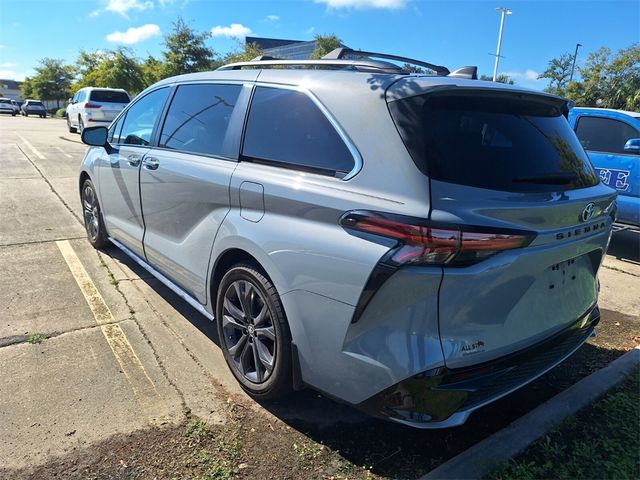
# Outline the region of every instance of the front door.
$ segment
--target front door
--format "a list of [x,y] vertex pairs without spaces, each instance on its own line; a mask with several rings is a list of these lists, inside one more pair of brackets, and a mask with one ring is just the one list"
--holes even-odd
[[143,158],[148,151],[154,127],[165,102],[169,88],[163,88],[154,91],[137,100],[111,129],[110,135],[113,148],[112,152],[100,161],[97,166],[98,171],[97,175],[98,187],[105,224],[109,235],[122,243],[138,255],[144,258],[142,243],[144,228],[140,200],[139,173]]

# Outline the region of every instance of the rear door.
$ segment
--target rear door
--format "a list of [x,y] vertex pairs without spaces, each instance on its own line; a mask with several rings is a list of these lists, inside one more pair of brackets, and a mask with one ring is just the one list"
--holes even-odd
[[120,241],[138,255],[144,257],[142,242],[144,227],[140,202],[139,173],[143,157],[150,149],[149,145],[155,128],[169,91],[168,86],[153,91],[138,99],[110,130],[112,151],[99,160],[96,164],[98,188],[105,224],[110,236]]
[[149,152],[142,161],[140,184],[145,226],[144,247],[148,262],[204,304],[206,300],[207,270],[211,249],[218,229],[229,209],[229,183],[237,162],[244,114],[250,95],[252,85],[211,83],[199,84],[186,84],[178,86],[172,99],[158,141],[158,146]]
[[534,238],[530,245],[489,255],[471,250],[465,261],[444,266],[439,298],[439,322],[442,345],[447,365],[454,368],[481,363],[513,352],[542,340],[572,324],[589,312],[597,300],[597,271],[609,241],[611,217],[615,193],[600,182],[564,115],[567,111],[559,99],[511,91],[451,88],[438,93],[419,95],[390,103],[390,110],[415,162],[429,178],[431,189],[431,220],[462,229],[463,250],[465,235],[473,242],[475,232],[488,231],[520,234]]

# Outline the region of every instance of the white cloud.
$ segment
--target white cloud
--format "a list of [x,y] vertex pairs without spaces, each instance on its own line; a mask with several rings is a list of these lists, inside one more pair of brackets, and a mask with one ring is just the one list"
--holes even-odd
[[154,7],[153,3],[149,0],[141,1],[143,0],[108,0],[105,10],[120,14],[125,17],[127,17],[127,12],[130,10],[136,10],[143,11]]
[[113,43],[120,43],[130,45],[138,43],[161,34],[160,27],[155,24],[147,24],[139,27],[131,27],[125,32],[121,32],[117,31],[109,34],[106,36],[106,40]]
[[325,3],[329,9],[367,9],[371,8],[388,9],[397,9],[404,8],[409,0],[315,0],[315,3]]
[[97,10],[95,10],[90,13],[89,16],[91,18],[97,17],[102,12],[99,9]]
[[533,81],[538,79],[539,73],[531,69],[528,69],[523,72],[503,72],[503,74],[508,76],[516,80],[520,79],[523,80]]
[[251,29],[241,24],[233,23],[229,26],[216,26],[212,28],[211,33],[213,37],[243,38],[252,33]]
[[18,81],[23,81],[26,75],[22,72],[17,72],[11,69],[0,69],[0,78],[13,80]]
[[281,18],[277,15],[270,14],[272,15],[266,15],[266,20],[271,21],[277,21]]
[[315,26],[313,26],[309,27],[309,28],[305,30],[305,33],[311,35],[309,34],[313,34],[315,31]]
[[8,69],[12,68],[16,66],[16,64],[11,62],[7,62],[0,64],[0,68]]

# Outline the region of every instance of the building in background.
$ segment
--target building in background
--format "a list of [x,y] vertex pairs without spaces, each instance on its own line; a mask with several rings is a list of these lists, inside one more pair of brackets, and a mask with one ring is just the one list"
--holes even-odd
[[21,88],[22,82],[12,80],[4,79],[0,79],[0,97],[8,98],[14,100],[22,102],[21,95]]
[[[302,60],[309,59],[311,55],[316,49],[317,44],[315,40],[309,41],[292,40],[256,37],[246,37],[246,44],[254,44],[266,55],[281,59],[292,60]],[[342,48],[346,46],[341,44]]]

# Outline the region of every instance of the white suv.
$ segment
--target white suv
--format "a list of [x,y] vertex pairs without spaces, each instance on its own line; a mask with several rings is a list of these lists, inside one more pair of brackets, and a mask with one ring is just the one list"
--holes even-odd
[[69,132],[73,133],[82,131],[85,126],[94,126],[103,125],[108,126],[120,112],[130,101],[130,96],[125,90],[119,89],[86,87],[79,90],[71,100],[70,98],[67,108],[67,124]]

